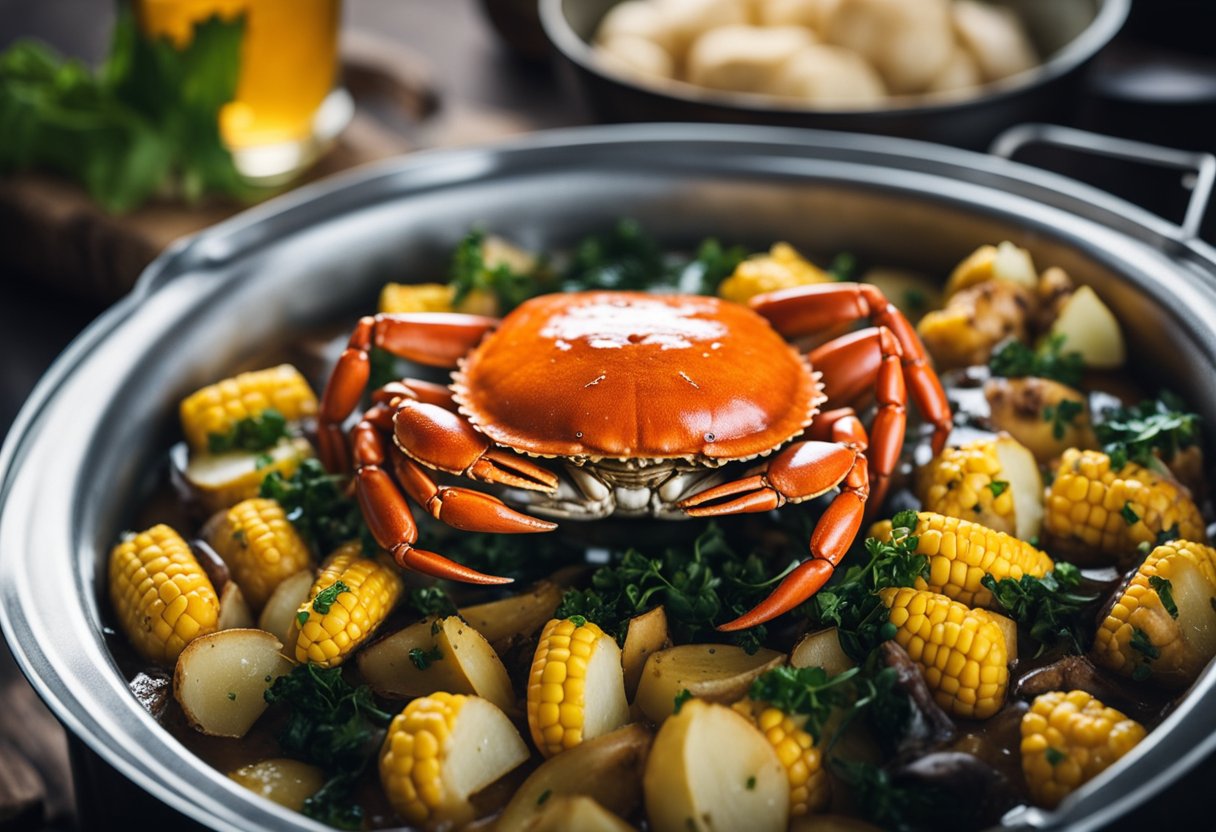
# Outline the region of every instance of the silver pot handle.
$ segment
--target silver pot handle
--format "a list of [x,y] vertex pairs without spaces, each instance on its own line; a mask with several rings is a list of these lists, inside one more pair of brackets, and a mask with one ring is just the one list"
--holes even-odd
[[1187,242],[1198,237],[1200,226],[1216,180],[1216,156],[1211,153],[1181,150],[1050,124],[1030,123],[1009,128],[995,139],[990,148],[993,155],[1011,159],[1017,151],[1028,145],[1037,144],[1066,148],[1071,150],[1150,165],[1173,168],[1194,173],[1194,180],[1189,186],[1191,194],[1182,224],[1172,226],[1176,229],[1175,239],[1180,242]]

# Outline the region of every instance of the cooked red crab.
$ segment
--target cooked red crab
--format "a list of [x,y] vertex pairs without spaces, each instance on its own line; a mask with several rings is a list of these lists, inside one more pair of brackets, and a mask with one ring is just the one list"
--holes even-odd
[[[488,493],[436,484],[432,470],[509,487],[504,496],[523,508],[561,518],[596,518],[608,515],[703,516],[766,511],[840,488],[810,537],[810,558],[790,573],[766,600],[722,629],[739,629],[765,622],[809,598],[826,582],[858,533],[868,499],[879,504],[904,442],[906,387],[926,420],[934,425],[933,451],[940,450],[950,429],[951,413],[941,386],[910,323],[873,285],[838,283],[794,288],[756,297],[748,307],[711,297],[614,292],[553,294],[529,300],[502,319],[447,313],[379,315],[360,320],[323,393],[319,449],[330,470],[349,468],[348,448],[341,424],[356,406],[368,382],[371,345],[418,363],[454,369],[449,387],[407,378],[381,388],[351,434],[357,496],[372,533],[399,564],[441,578],[480,583],[506,582],[413,546],[418,536],[405,494],[445,523],[464,530],[509,533],[549,531],[555,524],[520,513]],[[804,355],[784,339],[811,336],[865,317],[876,325],[836,338]],[[878,407],[868,435],[853,407],[872,395]]]

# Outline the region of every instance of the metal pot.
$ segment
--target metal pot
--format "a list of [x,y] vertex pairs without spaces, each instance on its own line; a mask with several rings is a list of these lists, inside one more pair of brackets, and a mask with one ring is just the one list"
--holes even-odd
[[[384,280],[440,274],[452,245],[475,222],[534,247],[559,247],[624,215],[637,218],[666,244],[685,246],[708,234],[760,246],[784,238],[811,252],[849,250],[874,261],[941,274],[978,244],[1007,238],[1029,248],[1038,262],[1058,264],[1102,293],[1129,330],[1135,371],[1183,392],[1211,424],[1216,423],[1216,330],[1216,251],[1184,230],[1091,188],[997,158],[885,138],[774,129],[692,126],[632,126],[540,134],[497,147],[415,154],[303,189],[203,232],[156,260],[131,295],[92,324],[60,357],[25,405],[0,455],[0,623],[25,674],[65,725],[120,772],[168,804],[213,828],[324,828],[248,793],[173,740],[137,703],[104,643],[99,606],[107,552],[151,487],[176,430],[176,404],[183,395],[322,325],[349,321],[372,305]],[[1089,828],[1141,802],[1216,747],[1216,669],[1209,668],[1194,690],[1146,742],[1053,813],[1023,808],[1005,819],[1012,828]],[[1204,156],[1201,183],[1209,187],[1216,160]]]
[[542,25],[574,87],[599,119],[610,122],[649,121],[700,121],[758,124],[865,132],[926,140],[975,149],[984,148],[997,134],[1015,124],[1037,121],[1064,121],[1074,114],[1083,69],[1116,35],[1129,15],[1132,0],[996,0],[1018,13],[1040,55],[1048,56],[1038,67],[989,85],[974,97],[934,99],[876,109],[813,109],[764,97],[710,90],[683,83],[645,83],[601,60],[589,44],[606,11],[621,0],[539,0]]

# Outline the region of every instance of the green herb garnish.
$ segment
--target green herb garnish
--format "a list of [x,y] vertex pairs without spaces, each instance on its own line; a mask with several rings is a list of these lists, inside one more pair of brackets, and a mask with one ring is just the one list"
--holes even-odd
[[1009,482],[1000,480],[995,480],[988,483],[987,487],[992,493],[994,498],[1000,497],[1009,487]]
[[757,780],[755,776],[749,776],[745,783],[745,788],[750,791],[754,790],[757,784]]
[[856,667],[832,676],[820,667],[793,668],[786,666],[767,671],[754,680],[749,691],[750,698],[766,702],[789,714],[805,715],[807,719],[805,729],[819,742],[826,722],[836,708],[848,707],[857,699],[853,681],[861,669]]
[[1157,456],[1169,462],[1178,451],[1197,442],[1199,438],[1198,415],[1185,410],[1185,404],[1175,395],[1163,391],[1158,399],[1143,401],[1131,408],[1118,408],[1104,412],[1094,426],[1094,430],[1103,450],[1111,459],[1112,470],[1120,471],[1129,460],[1149,468]]
[[[287,421],[280,412],[272,408],[267,408],[258,415],[240,420],[225,434],[213,433],[208,436],[208,452],[215,454],[233,451],[261,452],[276,445],[279,440],[288,436]],[[263,454],[258,459],[265,459],[268,465],[272,460],[271,456]]]
[[1178,609],[1172,595],[1172,584],[1170,580],[1155,575],[1149,577],[1148,581],[1150,586],[1157,594],[1161,602],[1163,607],[1174,620],[1178,618]]
[[998,582],[990,573],[981,578],[981,584],[992,592],[997,601],[1015,621],[1027,629],[1040,646],[1037,656],[1049,647],[1060,644],[1078,654],[1083,653],[1089,634],[1087,622],[1087,609],[1099,596],[1076,592],[1081,582],[1080,571],[1070,563],[1057,562],[1054,569],[1040,578],[1024,574],[1020,579],[1004,578]]
[[1045,757],[1048,763],[1054,767],[1066,759],[1066,754],[1055,748],[1049,746],[1045,752]]
[[1052,424],[1052,437],[1060,441],[1064,438],[1068,427],[1074,424],[1076,417],[1083,412],[1084,407],[1082,403],[1067,399],[1062,399],[1055,405],[1046,405],[1043,411],[1043,420]]
[[526,273],[517,271],[508,264],[500,262],[490,265],[485,262],[486,233],[479,229],[473,229],[458,245],[453,255],[450,277],[450,283],[454,288],[453,305],[457,306],[473,291],[487,291],[496,297],[501,311],[505,313],[531,297],[552,289],[551,279],[542,263]]
[[284,478],[279,470],[270,472],[262,482],[259,496],[277,500],[285,511],[287,517],[307,541],[318,551],[325,553],[331,552],[341,544],[352,539],[363,539],[366,554],[376,551],[358,505],[346,492],[347,477],[329,474],[317,459],[304,459],[290,478]]
[[423,671],[427,670],[432,663],[442,660],[443,656],[439,647],[435,646],[429,651],[419,648],[413,648],[407,653],[411,662],[418,670]]
[[1129,526],[1133,526],[1141,519],[1131,506],[1130,502],[1125,502],[1120,510],[1120,514],[1125,523]]
[[312,602],[312,609],[316,612],[322,615],[328,614],[333,605],[341,593],[350,591],[349,587],[339,580],[317,593]]
[[129,5],[120,5],[108,59],[95,74],[77,60],[66,60],[41,43],[21,40],[0,54],[0,118],[5,139],[0,144],[0,175],[27,169],[49,170],[81,183],[105,210],[117,213],[132,210],[157,193],[177,193],[194,202],[205,193],[220,193],[244,199],[253,191],[239,176],[219,134],[218,111],[235,96],[244,26],[243,16],[228,21],[216,16],[195,24],[187,45],[178,50],[169,40],[141,34]]
[[1146,661],[1152,661],[1160,657],[1160,649],[1151,643],[1151,639],[1145,631],[1139,628],[1134,628],[1129,644],[1134,649],[1141,653],[1146,659]]
[[1008,340],[997,346],[989,359],[989,371],[994,376],[1012,378],[1035,377],[1050,379],[1074,388],[1080,386],[1084,368],[1081,353],[1073,351],[1063,352],[1065,338],[1061,334],[1047,338],[1036,351],[1017,340]]
[[423,617],[432,616],[445,617],[457,614],[457,607],[447,593],[441,586],[430,586],[411,589],[408,594],[408,604]]
[[673,713],[678,714],[685,703],[693,698],[693,694],[686,688],[675,694],[673,706]]
[[552,789],[545,789],[539,796],[536,803],[537,806],[543,805],[552,795]]
[[854,255],[848,252],[841,252],[834,257],[826,270],[833,280],[844,282],[852,280],[857,268],[857,261]]

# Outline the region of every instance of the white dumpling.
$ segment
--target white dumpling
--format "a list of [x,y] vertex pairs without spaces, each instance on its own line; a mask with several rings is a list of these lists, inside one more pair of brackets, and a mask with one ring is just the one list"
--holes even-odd
[[831,11],[821,32],[825,41],[854,50],[872,64],[893,94],[910,94],[922,92],[945,67],[955,47],[949,0],[839,0]]
[[844,48],[828,45],[814,44],[802,48],[784,64],[775,76],[770,90],[773,94],[797,99],[823,108],[865,108],[881,105],[887,96],[882,79],[870,65],[856,53]]
[[663,16],[671,34],[673,54],[677,59],[683,58],[693,42],[702,34],[722,26],[752,23],[752,0],[652,0]]
[[974,59],[984,79],[988,81],[998,80],[1034,67],[1038,64],[1038,58],[1019,18],[1012,10],[970,0],[959,0],[954,4],[953,19],[959,41]]
[[927,87],[926,92],[931,93],[946,93],[957,92],[974,88],[982,84],[984,80],[974,59],[968,51],[961,47],[957,47],[946,65]]
[[675,49],[676,43],[673,29],[660,9],[658,4],[649,0],[626,0],[611,8],[601,22],[596,34],[597,44],[602,44],[614,38],[621,37],[643,38],[657,44],[670,54]]
[[596,45],[601,55],[606,61],[624,71],[648,77],[673,78],[675,74],[674,62],[670,54],[660,45],[649,39],[627,35],[618,35],[602,41]]
[[775,75],[784,63],[796,53],[814,42],[814,36],[806,28],[793,26],[763,27],[744,25],[730,25],[716,28],[704,34],[694,42],[688,54],[686,68],[687,80],[698,85],[726,91],[762,93],[770,89]]
[[801,25],[817,30],[821,29],[827,16],[838,0],[756,0],[757,22],[763,25]]

